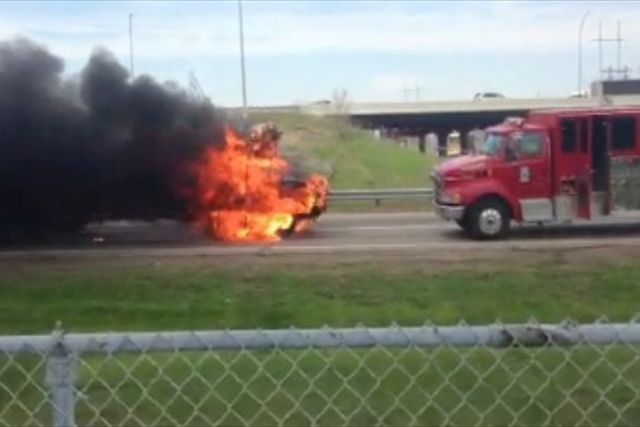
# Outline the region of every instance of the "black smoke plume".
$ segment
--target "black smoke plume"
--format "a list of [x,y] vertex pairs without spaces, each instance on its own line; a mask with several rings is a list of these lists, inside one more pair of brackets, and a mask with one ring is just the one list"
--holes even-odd
[[0,43],[0,237],[18,233],[40,233],[53,230],[77,230],[88,222],[110,218],[187,218],[189,214],[188,194],[192,185],[186,165],[195,160],[206,146],[222,140],[223,114],[207,101],[196,100],[172,83],[160,84],[150,77],[141,76],[132,81],[126,69],[107,51],[97,50],[77,77],[63,77],[64,62],[41,46],[22,38]]

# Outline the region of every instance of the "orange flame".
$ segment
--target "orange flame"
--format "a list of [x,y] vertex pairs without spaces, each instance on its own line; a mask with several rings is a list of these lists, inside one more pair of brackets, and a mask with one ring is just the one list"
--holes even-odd
[[209,148],[195,170],[198,181],[197,209],[215,237],[225,241],[278,241],[283,233],[297,232],[309,227],[309,223],[325,209],[328,190],[328,180],[320,175],[314,175],[303,181],[283,182],[291,166],[280,154],[277,146],[279,135],[273,126],[266,126],[245,139],[229,128],[225,129],[225,144]]

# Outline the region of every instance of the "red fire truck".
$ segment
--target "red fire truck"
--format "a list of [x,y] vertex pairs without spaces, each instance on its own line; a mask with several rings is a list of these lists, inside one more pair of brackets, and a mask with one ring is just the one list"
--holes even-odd
[[578,220],[591,220],[610,215],[622,210],[640,210],[640,143],[637,130],[640,117],[640,107],[604,107],[592,109],[535,111],[524,118],[509,118],[501,124],[487,129],[484,142],[478,154],[456,157],[441,164],[433,174],[435,208],[442,218],[456,221],[470,236],[481,239],[500,238],[508,235],[512,221],[523,223],[568,223]]

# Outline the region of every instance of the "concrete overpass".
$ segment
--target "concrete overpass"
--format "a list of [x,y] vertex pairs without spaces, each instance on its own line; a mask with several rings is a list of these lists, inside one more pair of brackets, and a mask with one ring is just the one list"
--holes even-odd
[[424,148],[424,135],[432,132],[438,135],[438,140],[442,143],[451,131],[456,130],[463,135],[474,129],[481,129],[500,122],[510,116],[522,116],[533,110],[590,108],[605,106],[640,106],[640,95],[623,95],[598,98],[550,98],[516,99],[503,98],[468,101],[445,101],[402,103],[352,103],[341,108],[329,103],[307,105],[301,108],[304,113],[320,115],[334,115],[343,114],[348,115],[355,124],[368,129],[386,129],[403,136],[417,136],[421,138],[421,148]]

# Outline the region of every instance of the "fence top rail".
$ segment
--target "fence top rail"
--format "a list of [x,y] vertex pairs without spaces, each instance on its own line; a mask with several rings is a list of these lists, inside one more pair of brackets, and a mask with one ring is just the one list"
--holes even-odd
[[62,345],[69,351],[76,353],[97,353],[108,354],[126,352],[136,353],[174,351],[227,351],[271,349],[339,348],[402,347],[482,347],[503,348],[515,346],[566,346],[583,344],[598,345],[624,344],[631,345],[640,345],[640,322],[610,324],[602,323],[579,325],[557,325],[543,324],[474,326],[462,325],[441,327],[428,325],[420,327],[354,328],[291,329],[273,330],[214,330],[208,331],[156,332],[93,333],[10,336],[0,336],[0,354],[44,354]]

